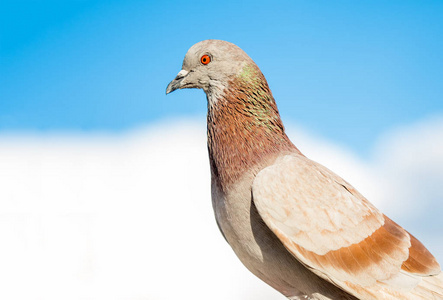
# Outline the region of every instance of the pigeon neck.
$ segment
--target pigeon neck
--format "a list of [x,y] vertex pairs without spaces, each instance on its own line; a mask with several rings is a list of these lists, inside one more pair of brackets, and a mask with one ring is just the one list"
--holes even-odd
[[249,66],[245,74],[241,74],[234,79],[230,81],[228,85],[215,101],[208,98],[208,148],[212,175],[224,192],[233,183],[240,179],[245,172],[255,168],[268,158],[283,151],[298,151],[287,137],[274,100],[265,78],[256,66]]

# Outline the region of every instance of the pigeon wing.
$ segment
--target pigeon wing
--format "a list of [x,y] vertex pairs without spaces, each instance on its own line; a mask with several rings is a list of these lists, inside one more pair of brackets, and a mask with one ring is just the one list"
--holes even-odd
[[253,199],[259,213],[268,227],[272,230],[290,252],[316,274],[354,294],[362,295],[366,298],[372,298],[371,291],[377,284],[397,286],[395,288],[411,290],[420,282],[416,275],[433,275],[441,272],[438,263],[422,244],[401,227],[385,216],[348,183],[327,168],[299,154],[281,156],[273,165],[264,169],[257,174],[252,187]]

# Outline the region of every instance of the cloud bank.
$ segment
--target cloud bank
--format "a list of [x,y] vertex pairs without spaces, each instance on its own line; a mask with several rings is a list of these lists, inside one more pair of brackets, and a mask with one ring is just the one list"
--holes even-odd
[[[241,264],[221,236],[214,220],[210,197],[210,177],[206,145],[204,119],[196,119],[161,123],[122,135],[91,134],[87,135],[0,135],[0,237],[2,244],[0,251],[0,280],[3,284],[0,294],[1,299],[161,299],[239,299],[283,299],[283,297],[250,274]],[[288,126],[288,134],[302,152],[336,172],[352,184],[379,208],[414,234],[442,261],[443,257],[443,203],[443,118],[435,118],[385,133],[376,146],[372,160],[363,160],[346,148],[316,136],[297,126]]]

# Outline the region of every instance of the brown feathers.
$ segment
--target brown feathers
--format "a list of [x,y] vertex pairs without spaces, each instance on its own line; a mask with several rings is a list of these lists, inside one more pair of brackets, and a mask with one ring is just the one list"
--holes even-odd
[[380,281],[388,279],[394,274],[399,273],[401,265],[408,253],[409,240],[405,232],[398,225],[390,224],[386,224],[362,241],[356,244],[320,255],[307,251],[299,246],[296,246],[300,253],[312,261],[317,261],[319,269],[329,270],[341,280],[359,284],[365,286],[373,284],[378,280]]
[[402,264],[402,269],[410,273],[425,276],[432,275],[436,275],[440,273],[441,269],[439,264],[432,254],[427,250],[423,244],[412,235],[409,233],[411,241],[411,246],[409,249],[409,256],[407,260]]
[[[297,151],[286,135],[273,96],[263,75],[255,65],[246,65],[243,73],[232,79],[223,94],[218,98],[216,102],[208,105],[207,125],[208,129],[208,145],[211,167],[223,190],[238,179],[244,172],[263,160],[266,156],[288,150]],[[255,87],[251,89],[251,84]]]

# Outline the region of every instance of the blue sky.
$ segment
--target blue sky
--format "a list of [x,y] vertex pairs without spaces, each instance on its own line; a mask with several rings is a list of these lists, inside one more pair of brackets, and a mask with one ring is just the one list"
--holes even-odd
[[299,124],[319,135],[351,148],[364,156],[384,131],[443,113],[443,2],[439,1],[333,1],[241,1],[155,1],[1,1],[0,9],[0,132],[88,132],[92,131],[121,132],[165,119],[201,116],[206,113],[206,98],[201,90],[179,91],[165,97],[165,87],[180,69],[182,60],[188,48],[200,40],[211,38],[228,40],[240,46],[255,60],[267,78],[279,106],[284,122]]

